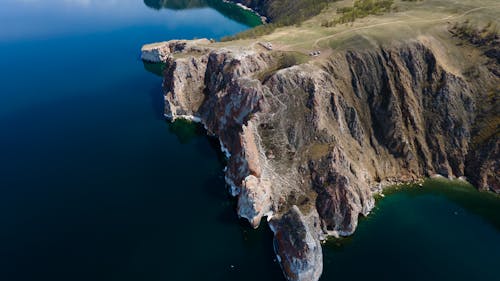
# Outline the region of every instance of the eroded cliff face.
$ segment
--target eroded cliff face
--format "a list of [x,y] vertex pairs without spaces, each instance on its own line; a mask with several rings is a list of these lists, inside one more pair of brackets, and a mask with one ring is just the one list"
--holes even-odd
[[186,118],[203,123],[209,134],[217,135],[228,158],[226,179],[234,196],[238,196],[238,213],[256,227],[266,215],[275,236],[275,249],[285,276],[290,280],[318,280],[322,271],[322,256],[320,241],[327,236],[345,236],[354,233],[360,215],[366,216],[374,206],[374,194],[381,191],[384,186],[400,182],[414,182],[437,173],[450,178],[466,176],[479,188],[499,192],[499,139],[495,133],[486,141],[472,145],[479,102],[499,81],[494,75],[484,78],[489,84],[471,82],[443,66],[429,42],[415,40],[370,50],[337,52],[326,61],[300,65],[274,71],[262,79],[262,74],[276,67],[278,58],[274,53],[254,48],[211,48],[209,43],[193,51],[188,48],[180,49],[178,59],[170,52],[180,40],[155,46],[167,65],[164,82],[165,96],[165,115],[171,119]]

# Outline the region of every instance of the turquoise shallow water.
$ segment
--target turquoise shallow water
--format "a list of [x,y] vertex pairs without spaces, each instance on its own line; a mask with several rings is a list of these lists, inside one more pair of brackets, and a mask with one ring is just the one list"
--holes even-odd
[[[224,163],[216,143],[196,126],[184,123],[168,124],[163,118],[163,99],[160,88],[161,78],[149,72],[138,58],[141,44],[177,38],[211,37],[218,38],[243,30],[256,24],[256,17],[214,1],[64,0],[28,1],[4,0],[0,13],[0,280],[284,280],[272,254],[271,234],[265,226],[255,232],[236,218],[233,201],[227,196],[222,171]],[[444,195],[432,188],[398,192],[384,198],[370,217],[362,221],[356,235],[351,238],[328,242],[325,246],[325,273],[322,280],[335,280],[339,278],[393,280],[437,277],[441,279],[468,280],[472,277],[491,278],[496,272],[495,261],[500,261],[499,202],[469,189],[464,193],[450,185]]]
[[376,207],[368,218],[361,219],[357,232],[351,237],[327,242],[324,248],[325,260],[325,280],[334,280],[333,276],[349,277],[353,280],[363,280],[367,278],[379,280],[499,280],[498,264],[500,257],[500,196],[476,191],[472,186],[457,182],[451,182],[444,180],[428,180],[423,187],[416,186],[386,190],[384,198],[378,198]]

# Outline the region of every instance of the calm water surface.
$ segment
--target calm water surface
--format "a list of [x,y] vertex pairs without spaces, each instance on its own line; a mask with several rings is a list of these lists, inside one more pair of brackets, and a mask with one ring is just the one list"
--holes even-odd
[[377,199],[377,205],[369,217],[361,220],[357,231],[354,236],[336,241],[330,241],[324,246],[325,272],[325,280],[333,280],[337,274],[352,280],[364,280],[368,279],[383,280],[499,280],[500,242],[500,196],[478,192],[472,186],[461,183],[442,180],[428,180],[423,187],[416,186],[385,191],[386,197]]
[[[272,254],[271,235],[265,226],[255,232],[235,217],[234,202],[228,198],[224,185],[222,170],[224,164],[216,145],[196,126],[185,123],[168,124],[162,117],[161,78],[149,72],[138,58],[141,44],[177,38],[220,38],[258,24],[258,18],[227,4],[212,0],[187,1],[119,0],[3,0],[0,12],[0,280],[14,281],[53,280],[284,280]],[[359,232],[352,238],[328,242],[325,246],[325,272],[323,280],[378,278],[382,280],[445,278],[460,280],[498,276],[496,261],[500,260],[499,201],[470,190],[462,191],[438,192],[436,187],[446,190],[457,190],[442,184],[429,188],[395,193],[382,200],[371,217],[361,222]]]

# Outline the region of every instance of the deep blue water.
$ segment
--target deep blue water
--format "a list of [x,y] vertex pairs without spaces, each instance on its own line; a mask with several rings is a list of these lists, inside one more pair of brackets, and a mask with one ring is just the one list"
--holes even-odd
[[[169,124],[163,119],[163,99],[161,91],[161,78],[147,71],[139,59],[139,51],[142,44],[178,38],[218,38],[241,31],[255,24],[255,19],[241,11],[211,1],[151,1],[129,0],[4,0],[0,9],[0,280],[13,281],[52,280],[284,280],[272,254],[271,234],[266,226],[254,231],[235,216],[234,201],[228,197],[224,184],[222,170],[224,163],[216,143],[195,125],[183,123]],[[374,214],[361,222],[359,231],[351,238],[328,242],[325,246],[325,272],[323,280],[336,280],[340,278],[392,280],[438,277],[442,279],[469,280],[473,277],[491,279],[498,275],[496,261],[500,260],[499,200],[469,190],[466,197],[456,200],[453,185],[444,195],[431,189],[419,190],[420,197],[410,192],[398,192],[381,200]]]
[[225,188],[222,173],[223,165],[216,146],[197,127],[177,125],[171,127],[163,118],[163,101],[160,78],[146,71],[139,58],[141,46],[146,43],[177,38],[210,37],[217,38],[246,29],[246,25],[226,18],[215,10],[207,7],[187,10],[152,9],[139,0],[101,1],[84,0],[74,1],[53,0],[49,1],[6,1],[0,11],[0,280],[202,280],[253,280],[270,272],[277,278],[282,277],[279,268],[273,261],[271,236],[268,230],[254,231],[239,223]]

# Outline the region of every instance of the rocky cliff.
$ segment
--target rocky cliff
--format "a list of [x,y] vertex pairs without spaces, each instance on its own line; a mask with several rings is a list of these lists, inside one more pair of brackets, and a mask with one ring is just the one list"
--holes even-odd
[[281,54],[252,46],[216,48],[208,42],[172,41],[143,48],[143,59],[166,62],[163,85],[165,92],[165,115],[170,119],[186,118],[203,123],[209,134],[216,135],[228,157],[226,180],[233,195],[238,197],[238,214],[247,219],[253,227],[258,227],[262,218],[266,216],[275,235],[275,249],[285,276],[290,280],[318,280],[322,271],[322,254],[320,241],[328,236],[347,236],[355,231],[359,216],[366,216],[374,206],[374,195],[388,185],[400,182],[415,182],[425,177],[438,174],[451,178],[466,176],[479,188],[500,192],[499,145],[498,133],[490,134],[487,139],[472,143],[478,131],[478,112],[495,116],[495,106],[485,107],[481,101],[492,91],[498,91],[499,78],[487,69],[480,69],[481,79],[472,80],[445,65],[430,40],[413,40],[362,50],[336,52],[324,60],[279,69]]

